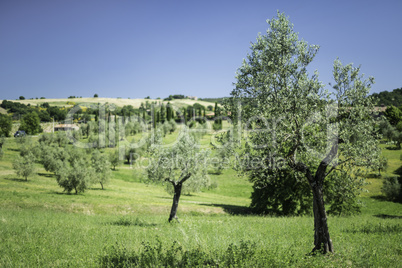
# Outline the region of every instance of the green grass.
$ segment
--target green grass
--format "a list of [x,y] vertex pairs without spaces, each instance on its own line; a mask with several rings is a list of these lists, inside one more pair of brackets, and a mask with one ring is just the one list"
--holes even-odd
[[[54,176],[37,164],[37,173],[26,182],[17,177],[12,170],[12,161],[17,157],[19,147],[14,138],[9,138],[4,148],[4,156],[0,163],[0,267],[100,267],[102,259],[107,266],[109,257],[138,257],[145,251],[143,242],[155,247],[161,242],[163,254],[181,261],[184,255],[168,253],[174,242],[185,252],[198,252],[199,256],[207,256],[228,265],[228,253],[237,254],[238,266],[295,267],[398,267],[402,261],[402,204],[383,201],[379,198],[382,179],[368,179],[373,182],[367,186],[370,191],[360,198],[363,203],[362,214],[350,217],[329,217],[329,229],[336,253],[325,256],[311,256],[307,255],[313,247],[313,220],[312,216],[294,217],[267,217],[247,215],[247,207],[250,203],[251,185],[246,178],[237,176],[233,170],[224,170],[221,175],[209,174],[218,185],[214,189],[190,195],[183,195],[180,201],[178,215],[180,223],[169,224],[167,220],[172,198],[165,190],[165,186],[143,184],[141,169],[131,168],[126,163],[118,166],[105,190],[100,190],[100,185],[95,185],[83,194],[65,194],[57,184]],[[384,146],[382,153],[392,160],[386,173],[390,175],[397,169],[401,151],[389,150]],[[232,251],[233,247],[240,248],[243,243],[258,250],[253,260],[242,260],[241,252]],[[166,136],[165,142],[173,141],[176,134]],[[210,136],[204,136],[203,141],[209,143]],[[160,257],[159,265],[163,264],[161,255],[154,255]],[[106,154],[113,149],[105,149]]]

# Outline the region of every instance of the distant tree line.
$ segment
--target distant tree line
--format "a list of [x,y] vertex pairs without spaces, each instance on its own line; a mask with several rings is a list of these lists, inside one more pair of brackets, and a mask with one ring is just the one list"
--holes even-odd
[[223,98],[199,98],[199,100],[207,102],[222,104],[223,104],[223,103],[225,99],[225,97],[221,97]]
[[41,122],[51,122],[53,117],[55,121],[61,121],[65,120],[68,110],[67,108],[63,107],[50,106],[49,103],[46,102],[36,106],[31,106],[30,104],[26,105],[21,103],[4,100],[0,105],[0,107],[4,108],[9,113],[13,114],[13,120],[19,120],[23,115],[34,112],[39,116]]
[[176,99],[184,99],[188,98],[184,95],[180,94],[175,94],[177,95],[169,95],[169,97],[163,99],[166,101],[170,101]]
[[378,93],[374,93],[370,96],[374,97],[374,103],[379,106],[381,105],[388,106],[392,105],[397,106],[398,106],[402,105],[402,88],[397,88],[390,92],[388,91],[383,91]]

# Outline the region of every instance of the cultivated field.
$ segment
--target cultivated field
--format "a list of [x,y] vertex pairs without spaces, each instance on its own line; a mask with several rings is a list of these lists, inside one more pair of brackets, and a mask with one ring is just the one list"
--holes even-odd
[[[308,255],[313,247],[313,217],[274,217],[249,215],[248,207],[253,186],[243,177],[238,177],[233,170],[224,170],[220,176],[210,171],[210,176],[215,185],[212,189],[189,195],[184,195],[180,201],[178,215],[180,222],[167,223],[172,198],[162,185],[149,185],[142,183],[143,169],[121,164],[112,172],[112,180],[102,191],[97,184],[83,194],[65,194],[57,184],[53,174],[45,171],[41,165],[37,164],[37,173],[26,181],[16,176],[12,168],[12,163],[19,153],[19,145],[14,138],[8,138],[4,147],[4,156],[0,163],[0,267],[88,267],[111,266],[115,263],[145,261],[150,267],[164,265],[175,267],[182,265],[187,266],[278,267],[399,267],[402,262],[402,205],[382,200],[380,190],[382,179],[370,179],[369,191],[361,199],[364,205],[360,215],[349,217],[329,217],[329,227],[335,250],[334,254],[312,256]],[[401,150],[388,150],[383,144],[383,153],[391,160],[386,174],[391,175],[399,167]],[[211,136],[205,135],[202,144],[209,144]],[[107,155],[112,149],[107,148],[102,151]],[[174,135],[168,135],[166,139],[174,139]]]

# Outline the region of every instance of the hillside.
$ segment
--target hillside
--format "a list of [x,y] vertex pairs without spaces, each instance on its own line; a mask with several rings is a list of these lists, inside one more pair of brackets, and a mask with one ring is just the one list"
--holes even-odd
[[[168,101],[164,101],[160,99],[134,99],[112,98],[75,98],[71,99],[65,98],[63,99],[37,99],[15,100],[9,100],[9,101],[22,103],[27,105],[29,104],[33,106],[39,105],[46,102],[53,106],[58,106],[73,107],[72,103],[76,104],[93,103],[105,103],[114,104],[119,107],[122,107],[126,105],[131,105],[135,108],[139,108],[141,104],[147,102],[145,101],[153,102],[155,101],[159,103],[168,103]],[[198,103],[206,107],[213,104],[209,102],[198,100],[197,101],[189,99],[176,99],[169,102],[178,107],[182,107]]]
[[397,107],[401,106],[402,104],[402,88],[397,88],[390,92],[388,91],[384,91],[377,93],[373,93],[372,95],[375,99],[375,104],[378,106],[385,105],[383,106],[388,106],[393,105]]

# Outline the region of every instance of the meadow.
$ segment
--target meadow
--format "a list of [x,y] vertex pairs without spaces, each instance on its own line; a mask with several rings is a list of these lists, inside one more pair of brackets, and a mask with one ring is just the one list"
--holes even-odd
[[[100,185],[94,185],[83,194],[66,194],[57,184],[53,174],[45,171],[38,163],[36,173],[26,181],[16,176],[11,164],[19,153],[19,145],[14,138],[7,138],[3,147],[4,155],[0,162],[0,267],[121,267],[133,265],[155,267],[163,266],[262,267],[368,267],[400,267],[402,262],[402,205],[383,200],[381,190],[382,178],[369,178],[366,192],[360,198],[363,205],[361,214],[348,217],[329,216],[329,229],[336,253],[314,256],[309,254],[313,246],[313,216],[287,217],[261,216],[250,214],[248,209],[252,187],[246,177],[237,176],[235,171],[228,169],[219,175],[211,171],[210,176],[216,187],[188,195],[183,195],[180,201],[178,215],[180,223],[167,221],[173,197],[165,191],[166,186],[144,184],[142,169],[123,164],[118,166],[105,190],[101,190]],[[400,165],[401,150],[389,150],[387,145],[382,145],[383,154],[389,159],[388,170],[382,175],[392,175]],[[211,137],[207,135],[202,140],[202,144],[208,144]],[[109,153],[112,149],[104,149],[104,153]],[[167,135],[167,140],[175,137]]]

